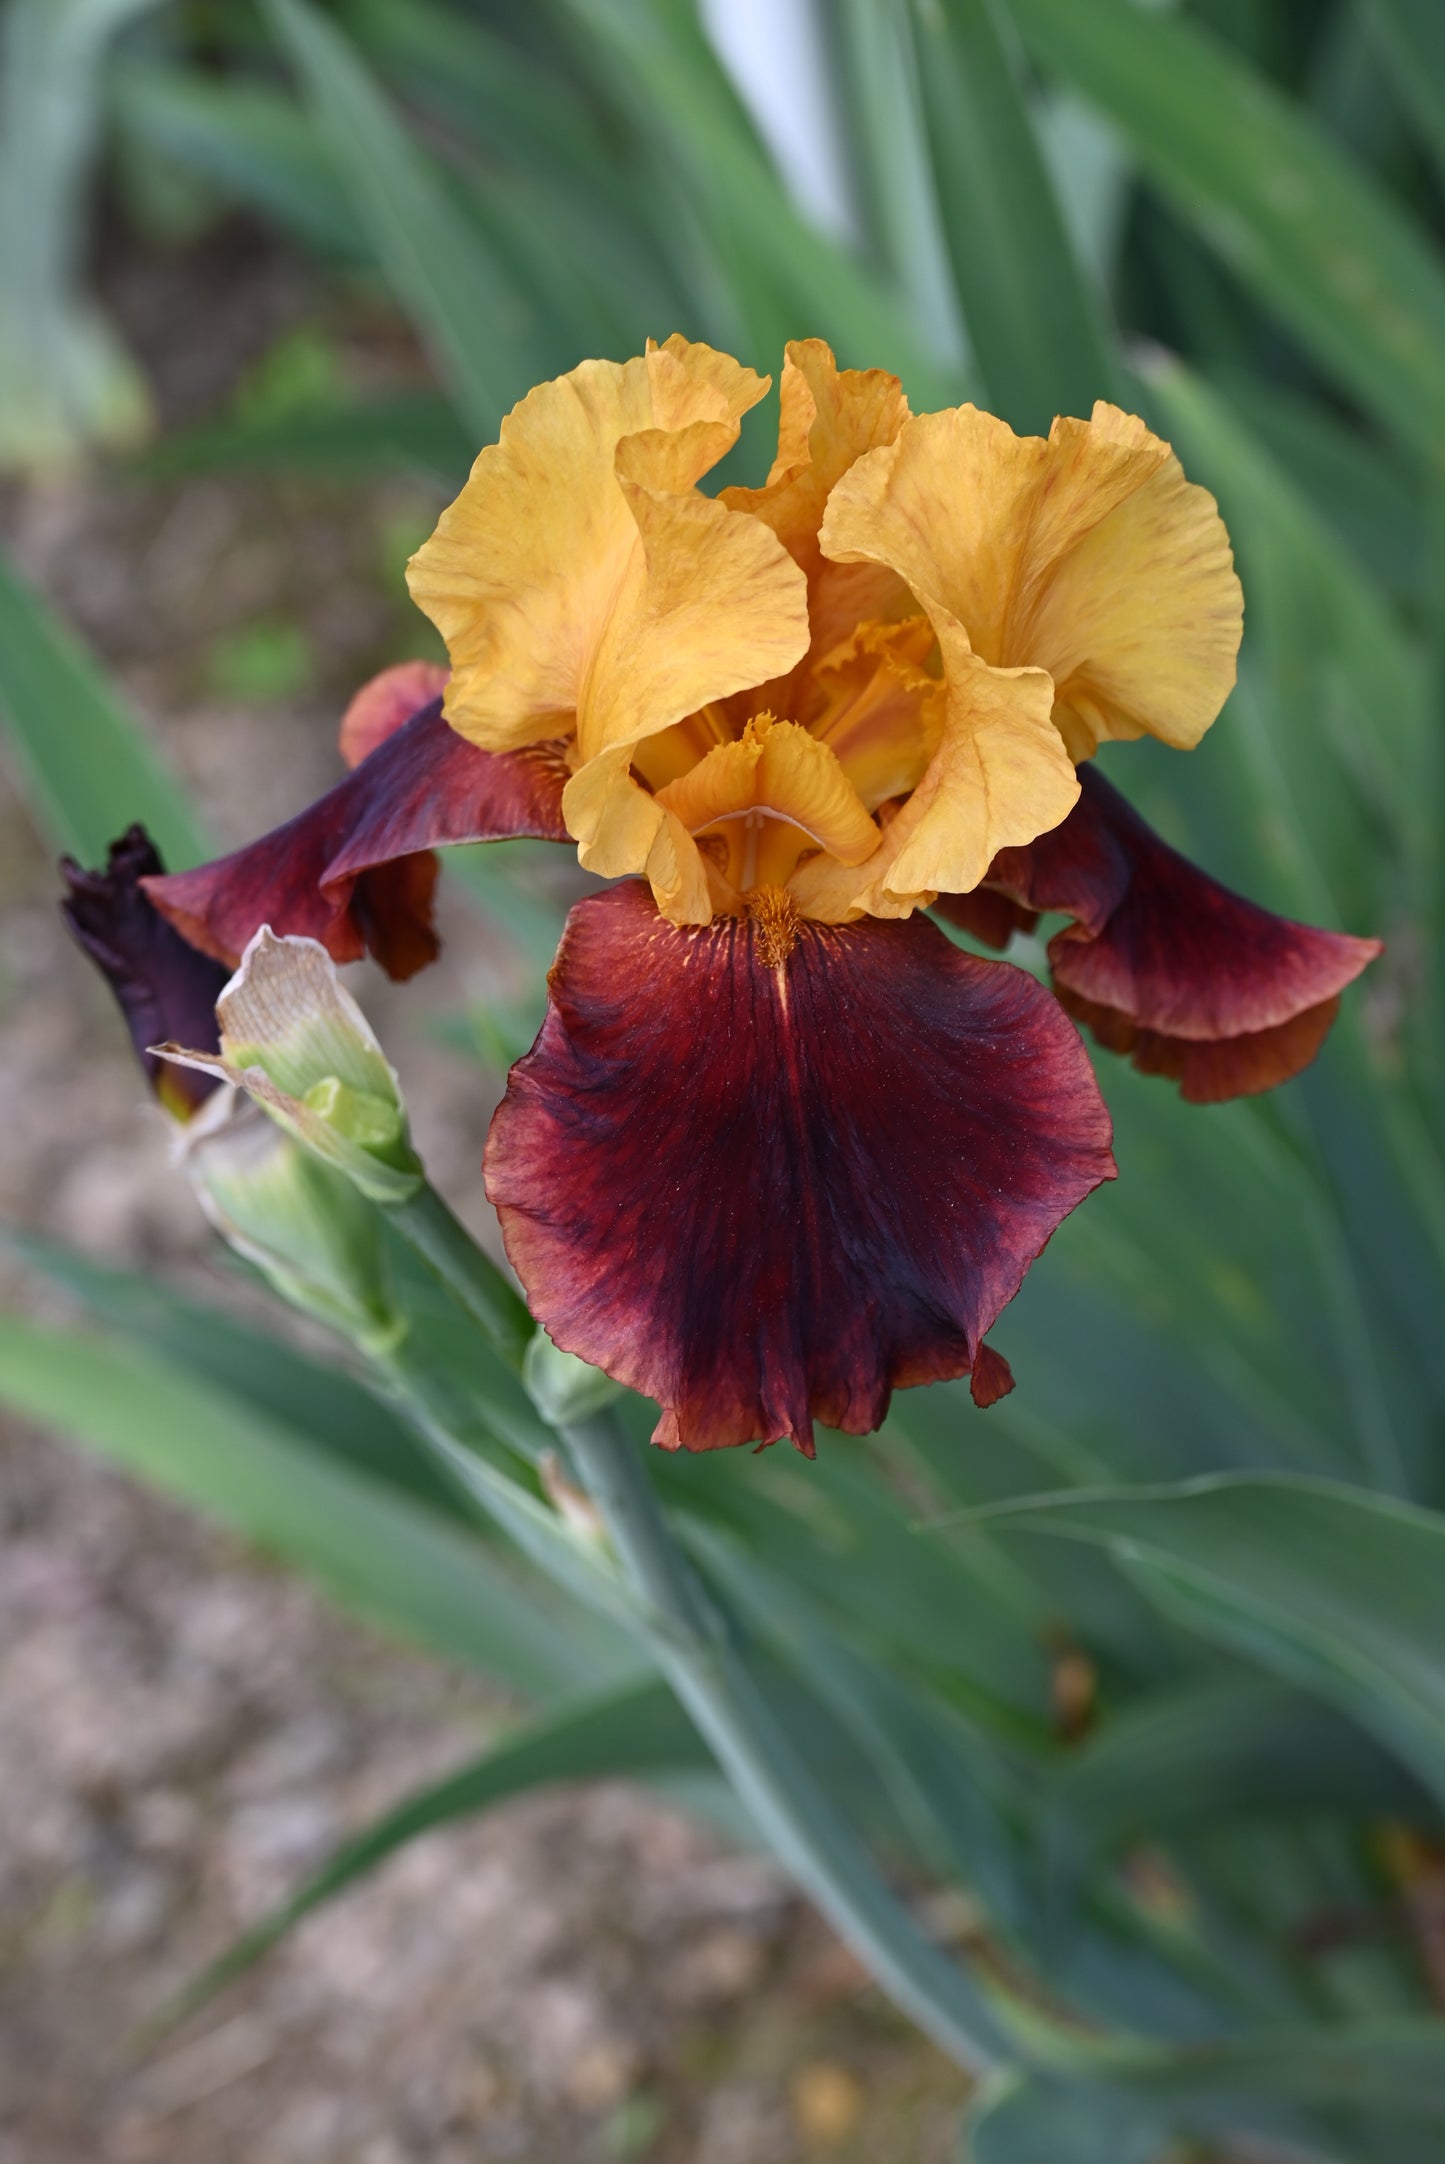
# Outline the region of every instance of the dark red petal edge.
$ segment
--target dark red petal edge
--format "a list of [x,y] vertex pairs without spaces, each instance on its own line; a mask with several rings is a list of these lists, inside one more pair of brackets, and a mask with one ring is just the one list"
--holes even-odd
[[640,882],[626,882],[573,908],[551,977],[549,1010],[534,1049],[514,1067],[488,1139],[486,1185],[533,1313],[556,1341],[662,1405],[655,1441],[696,1450],[788,1437],[811,1455],[814,1421],[859,1434],[883,1421],[893,1389],[973,1372],[980,1403],[1002,1395],[1012,1378],[981,1340],[1060,1221],[1113,1171],[1109,1119],[1079,1037],[1054,1000],[1022,971],[962,954],[926,919],[798,926],[796,946],[781,967],[766,966],[752,921],[729,916],[700,929],[668,923]]
[[338,733],[338,746],[346,767],[355,768],[421,709],[443,694],[449,673],[444,665],[413,659],[395,664],[374,675],[356,691],[343,714]]
[[1268,1089],[1298,1073],[1317,1054],[1337,1010],[1339,993],[1382,951],[1379,942],[1312,928],[1274,915],[1227,889],[1162,840],[1098,771],[1084,766],[1079,803],[1060,826],[1027,847],[999,853],[978,895],[939,898],[938,911],[995,945],[1018,924],[991,913],[994,897],[1024,921],[1033,912],[1062,911],[1076,920],[1050,940],[1049,955],[1059,999],[1109,1049],[1129,1054],[1141,1071],[1173,1076],[1191,1101],[1215,1101]]
[[201,1052],[220,1049],[215,1004],[230,972],[224,966],[195,950],[156,912],[143,889],[144,878],[162,873],[162,860],[143,827],[134,824],[110,849],[105,871],[87,871],[67,856],[59,866],[68,891],[60,907],[72,936],[106,979],[128,1025],[135,1049],[157,1097],[175,1117],[187,1120],[219,1085],[218,1079],[153,1058],[148,1047],[171,1039]]
[[245,848],[196,870],[145,880],[146,892],[183,937],[202,951],[233,964],[262,923],[283,935],[307,935],[320,941],[337,962],[353,961],[369,950],[393,978],[404,979],[435,958],[440,946],[431,924],[436,846],[525,836],[566,841],[560,801],[568,772],[558,743],[502,754],[479,750],[442,720],[440,699],[435,699],[380,741],[344,780],[302,813]]

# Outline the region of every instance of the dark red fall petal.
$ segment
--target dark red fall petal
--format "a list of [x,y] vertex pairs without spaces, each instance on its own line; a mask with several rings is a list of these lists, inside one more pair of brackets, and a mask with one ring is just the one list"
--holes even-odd
[[[1002,851],[990,868],[988,886],[1025,911],[1062,911],[1076,920],[1050,940],[1049,955],[1059,999],[1110,1049],[1127,1052],[1141,1070],[1179,1078],[1184,1096],[1203,1103],[1261,1091],[1293,1076],[1315,1056],[1333,1019],[1340,992],[1382,951],[1379,942],[1303,926],[1261,908],[1224,887],[1163,841],[1095,768],[1080,768],[1081,799],[1061,825],[1025,848]],[[954,901],[968,896],[938,906],[958,922]]]
[[881,1424],[893,1390],[981,1368],[980,1396],[999,1396],[1006,1368],[980,1341],[1061,1219],[1114,1170],[1108,1117],[1078,1036],[1049,995],[1023,972],[961,953],[926,919],[799,925],[787,960],[768,966],[767,926],[730,916],[702,928],[671,925],[639,882],[626,882],[574,907],[550,979],[549,1009],[535,1047],[514,1069],[487,1142],[487,1188],[533,1313],[557,1342],[662,1404],[654,1441],[697,1450],[788,1437],[811,1456],[814,1420],[858,1434]]
[[217,1078],[153,1058],[148,1047],[171,1039],[203,1052],[220,1049],[215,1003],[230,974],[224,966],[197,952],[160,916],[143,891],[143,877],[162,872],[162,860],[143,827],[135,824],[111,846],[105,871],[87,871],[68,856],[59,865],[69,893],[60,908],[72,935],[105,977],[128,1025],[138,1057],[160,1102],[177,1118],[188,1119],[219,1085]]
[[1007,947],[1015,933],[1031,933],[1038,922],[1038,912],[1023,907],[999,889],[990,885],[983,885],[965,894],[939,895],[934,906],[935,913],[967,932],[984,944],[1001,951]]
[[347,768],[354,768],[424,706],[443,694],[449,672],[445,665],[419,660],[396,663],[371,678],[354,694],[341,720],[338,746]]
[[1016,1382],[1008,1362],[990,1346],[980,1343],[970,1375],[971,1394],[976,1405],[985,1409],[1013,1391]]
[[302,813],[245,848],[201,868],[144,882],[157,907],[194,946],[234,965],[258,926],[319,940],[337,962],[353,961],[369,950],[392,976],[405,979],[435,957],[440,948],[431,923],[436,867],[428,852],[436,845],[526,836],[566,841],[560,806],[567,770],[558,744],[501,754],[480,750],[454,732],[441,717],[440,699],[434,699],[378,744],[346,778]]
[[1338,995],[1306,1010],[1274,1028],[1217,1040],[1188,1040],[1140,1028],[1115,1010],[1089,1003],[1060,986],[1059,1002],[1109,1050],[1129,1055],[1140,1072],[1177,1079],[1184,1099],[1197,1103],[1224,1102],[1238,1096],[1263,1092],[1296,1075],[1317,1055],[1339,1010]]

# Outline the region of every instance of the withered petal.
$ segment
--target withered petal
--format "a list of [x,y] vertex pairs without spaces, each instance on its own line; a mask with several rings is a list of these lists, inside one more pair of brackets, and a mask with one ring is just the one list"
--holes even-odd
[[1080,767],[1081,800],[1063,824],[1026,847],[1002,851],[990,867],[986,887],[969,896],[939,898],[938,911],[982,936],[993,896],[1023,912],[1061,911],[1076,920],[1050,940],[1049,955],[1058,998],[1109,1049],[1129,1054],[1141,1071],[1174,1077],[1189,1100],[1209,1103],[1265,1090],[1297,1074],[1318,1052],[1338,1008],[1338,995],[1381,951],[1380,942],[1309,927],[1273,914],[1228,889],[1167,844],[1094,767]]
[[567,841],[560,800],[567,773],[560,747],[548,743],[509,753],[487,753],[458,736],[443,719],[437,697],[383,739],[342,781],[296,817],[232,854],[193,871],[145,879],[146,892],[183,937],[203,952],[233,965],[262,923],[281,934],[315,937],[339,963],[372,953],[393,978],[404,979],[435,958],[440,946],[431,924],[436,846],[523,836]]
[[152,1056],[150,1046],[173,1038],[207,1052],[220,1047],[215,1005],[229,973],[223,965],[196,950],[158,913],[144,890],[145,878],[163,872],[162,859],[143,826],[135,823],[110,847],[105,871],[89,871],[67,856],[59,865],[68,892],[60,907],[72,936],[106,979],[127,1023],[135,1049],[157,1097],[174,1116],[187,1120],[219,1085],[216,1077],[175,1067]]
[[551,975],[549,1011],[534,1049],[514,1068],[488,1140],[487,1186],[533,1313],[556,1341],[662,1405],[655,1441],[696,1450],[788,1437],[811,1455],[814,1422],[861,1434],[883,1421],[893,1389],[975,1371],[982,1402],[1004,1393],[1008,1369],[981,1340],[1062,1218],[1113,1172],[1109,1121],[1080,1040],[1052,997],[1021,971],[961,954],[926,919],[797,924],[790,954],[753,918],[719,917],[706,927],[675,926],[658,913],[645,887],[630,881],[574,907]]

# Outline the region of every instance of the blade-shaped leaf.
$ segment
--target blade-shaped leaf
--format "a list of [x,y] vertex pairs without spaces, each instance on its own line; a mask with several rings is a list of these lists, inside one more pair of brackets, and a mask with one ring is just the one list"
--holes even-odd
[[1397,94],[1414,119],[1421,142],[1440,173],[1445,176],[1445,14],[1435,0],[1366,0],[1364,14],[1389,64]]
[[1166,2134],[1163,2125],[1124,2101],[1096,2092],[1084,2092],[1011,2070],[986,2083],[967,2112],[957,2164],[1153,2164]]
[[1248,1677],[1215,1680],[1148,1696],[1105,1719],[1098,1732],[1067,1757],[1046,1791],[1041,1825],[1055,1893],[1068,1898],[1094,1861],[1130,1842],[1163,1839],[1182,1828],[1221,1823],[1261,1813],[1410,1814],[1428,1810],[1427,1798],[1396,1761],[1329,1707],[1285,1685]]
[[134,136],[221,192],[274,220],[303,241],[332,255],[370,261],[373,249],[322,140],[302,107],[280,88],[239,75],[209,76],[176,66],[134,63],[116,68],[110,94],[122,133]]
[[489,1547],[377,1482],[319,1454],[299,1435],[201,1380],[131,1346],[2,1318],[0,1322],[0,1400],[214,1515],[263,1547],[304,1568],[344,1603],[542,1700],[636,1666],[613,1633],[594,1617],[578,1631],[560,1608],[552,1611]]
[[0,465],[32,470],[68,464],[95,443],[124,444],[144,434],[150,422],[149,398],[139,373],[104,317],[80,287],[79,270],[85,254],[84,192],[98,147],[100,71],[108,43],[152,0],[12,0],[0,22],[0,410]]
[[991,406],[1023,432],[1044,432],[1057,413],[1088,415],[1096,398],[1125,397],[1101,302],[1079,267],[1020,91],[1016,67],[992,0],[915,0],[918,75],[949,256],[971,346],[986,383]]
[[1064,1492],[980,1512],[996,1523],[1102,1544],[1151,1596],[1206,1635],[1328,1699],[1405,1761],[1438,1798],[1445,1791],[1445,1516],[1317,1478],[1208,1477],[1170,1489]]
[[1118,0],[1011,0],[1012,10],[1039,64],[1069,80],[1118,124],[1144,171],[1207,242],[1253,287],[1264,308],[1283,317],[1316,359],[1389,430],[1432,457],[1445,432],[1445,273],[1422,235],[1371,178],[1224,45],[1178,15],[1142,10]]
[[416,1792],[346,1842],[278,1908],[255,1925],[162,2011],[166,2026],[186,2016],[262,1957],[306,1915],[339,1895],[401,1847],[436,1828],[481,1813],[514,1796],[550,1783],[629,1775],[649,1775],[710,1768],[713,1760],[667,1685],[649,1678],[604,1694],[567,1702],[547,1717],[515,1731],[459,1769]]
[[264,0],[267,19],[303,81],[317,127],[386,277],[432,352],[465,420],[481,440],[494,434],[502,415],[544,370],[533,354],[531,309],[476,227],[468,222],[422,151],[412,141],[357,53],[329,20],[305,0]]
[[466,1525],[474,1518],[450,1481],[436,1471],[407,1425],[353,1374],[301,1352],[271,1333],[261,1333],[217,1307],[188,1299],[153,1278],[100,1264],[93,1259],[30,1236],[7,1231],[3,1243],[21,1261],[76,1298],[94,1321],[290,1429],[298,1430],[319,1450]]
[[85,651],[0,557],[0,709],[9,725],[10,741],[36,816],[51,842],[89,865],[103,864],[109,843],[133,820],[143,820],[172,869],[196,863],[211,853],[203,830],[164,763]]

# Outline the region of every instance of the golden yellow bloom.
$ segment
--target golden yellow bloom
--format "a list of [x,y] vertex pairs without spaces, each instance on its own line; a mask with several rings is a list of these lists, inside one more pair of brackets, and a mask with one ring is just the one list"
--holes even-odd
[[1197,742],[1232,685],[1243,604],[1214,500],[1185,481],[1173,454],[1136,419],[1100,404],[1089,421],[1057,421],[1048,439],[1023,438],[972,406],[913,418],[895,377],[839,369],[820,340],[791,344],[783,368],[779,452],[765,486],[706,496],[697,484],[727,450],[767,382],[716,351],[675,337],[627,364],[589,362],[521,401],[410,568],[411,592],[445,636],[453,668],[444,711],[454,730],[490,752],[560,742],[571,771],[562,810],[585,867],[609,878],[645,873],[661,910],[676,923],[705,923],[766,887],[783,887],[802,914],[825,921],[900,914],[978,885],[996,854],[1056,828],[1079,796],[1074,766],[1104,739],[1150,733],[1181,747]]

